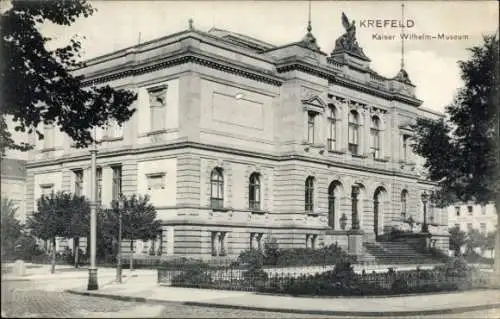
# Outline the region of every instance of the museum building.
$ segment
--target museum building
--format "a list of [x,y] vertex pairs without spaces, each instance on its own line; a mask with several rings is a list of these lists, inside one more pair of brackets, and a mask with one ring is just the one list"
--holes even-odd
[[[370,68],[370,60],[358,44],[354,34],[348,30],[335,41],[331,54],[322,52],[309,26],[301,41],[278,46],[244,35],[215,28],[207,32],[196,29],[191,20],[186,30],[88,60],[85,67],[74,72],[84,75],[86,86],[109,85],[134,91],[139,96],[132,106],[136,111],[133,117],[121,127],[113,123],[97,131],[97,196],[101,207],[108,207],[119,195],[148,194],[162,222],[162,235],[156,242],[142,243],[135,253],[147,253],[154,244],[155,255],[234,256],[244,249],[262,247],[267,238],[275,238],[281,248],[302,247],[316,248],[334,243],[346,248],[349,230],[358,223],[365,243],[372,243],[410,216],[418,222],[423,223],[422,193],[432,193],[436,185],[425,179],[419,158],[410,150],[411,124],[419,117],[438,119],[441,115],[421,106],[423,102],[415,96],[415,86],[404,69],[392,78],[382,77]],[[26,211],[34,211],[40,195],[60,190],[86,195],[90,194],[90,154],[88,149],[75,149],[70,138],[53,126],[47,125],[42,128],[45,136],[44,141],[31,138],[36,147],[28,154]],[[448,251],[447,213],[429,206],[428,215],[432,215],[436,247]]]

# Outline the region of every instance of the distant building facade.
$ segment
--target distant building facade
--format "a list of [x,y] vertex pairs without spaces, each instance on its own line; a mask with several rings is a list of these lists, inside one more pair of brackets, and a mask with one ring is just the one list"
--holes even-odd
[[21,159],[5,157],[0,159],[1,173],[0,177],[1,183],[1,197],[11,200],[17,208],[16,217],[24,224],[26,217],[25,207],[26,187],[26,161]]
[[[336,242],[346,248],[354,207],[358,213],[365,241],[372,241],[409,216],[422,223],[423,215],[422,192],[433,192],[435,185],[424,178],[417,156],[410,151],[409,139],[413,133],[410,127],[417,117],[436,118],[441,116],[421,107],[422,102],[415,97],[415,88],[403,69],[395,78],[384,78],[370,68],[370,60],[356,43],[347,45],[346,34],[338,39],[334,50],[329,56],[320,50],[310,30],[301,41],[282,46],[275,46],[247,36],[214,28],[205,33],[191,27],[187,30],[87,61],[87,66],[76,73],[85,75],[87,85],[109,85],[134,91],[138,94],[133,118],[121,127],[112,123],[98,131],[99,146],[97,178],[98,200],[104,208],[120,194],[148,194],[162,221],[162,235],[154,244],[154,250],[164,255],[217,256],[236,255],[244,249],[262,247],[267,238],[274,237],[281,247],[318,247]],[[90,151],[72,148],[72,141],[53,126],[44,126],[45,140],[32,139],[37,148],[29,154],[26,204],[29,211],[35,208],[37,198],[55,189],[90,195]],[[447,250],[448,215],[437,209],[433,214],[438,248]],[[151,251],[151,243],[139,243],[141,252]]]
[[467,232],[472,229],[476,229],[483,233],[488,233],[493,231],[496,229],[498,222],[498,216],[494,204],[490,203],[485,205],[481,205],[473,203],[457,203],[459,204],[448,206],[446,210],[448,214],[449,227],[451,228],[457,226],[463,231]]

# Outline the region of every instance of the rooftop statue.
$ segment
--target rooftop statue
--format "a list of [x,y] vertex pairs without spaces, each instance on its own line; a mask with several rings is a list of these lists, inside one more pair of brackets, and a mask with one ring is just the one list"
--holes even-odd
[[333,52],[343,51],[347,51],[355,54],[364,59],[368,59],[361,48],[360,48],[356,39],[356,30],[355,21],[350,22],[347,16],[342,11],[342,23],[344,28],[346,32],[340,37],[336,40],[335,44],[335,48]]

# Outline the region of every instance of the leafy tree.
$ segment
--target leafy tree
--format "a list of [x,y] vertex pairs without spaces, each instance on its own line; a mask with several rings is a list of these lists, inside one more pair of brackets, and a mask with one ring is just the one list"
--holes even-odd
[[[490,250],[492,255],[495,247],[496,233],[493,231],[492,231],[486,234],[485,241],[484,249],[486,250]],[[491,254],[490,257],[492,258]]]
[[67,228],[64,237],[73,239],[73,244],[74,262],[75,268],[78,267],[79,255],[79,239],[88,235],[90,228],[90,222],[89,218],[90,212],[90,204],[84,196],[78,196],[65,193],[65,200],[69,201],[66,205],[70,208],[65,211],[65,216]]
[[[43,195],[37,202],[38,209],[28,219],[27,225],[33,235],[44,240],[50,240],[52,244],[52,267],[51,272],[55,273],[56,241],[56,237],[73,238],[88,234],[88,229],[84,224],[89,211],[89,206],[84,197],[75,195],[65,192],[52,193],[48,196]],[[83,221],[77,221],[80,215]]]
[[482,250],[485,244],[485,235],[478,230],[476,229],[470,229],[467,234],[466,243],[467,249],[470,254],[475,248],[479,248]]
[[[134,241],[139,240],[154,240],[160,232],[161,223],[156,219],[157,213],[155,207],[149,201],[149,195],[143,196],[133,195],[124,199],[124,206],[122,212],[122,238],[130,240],[130,249],[133,253]],[[105,237],[112,240],[118,244],[119,222],[119,217],[120,213],[119,206],[117,201],[112,201],[112,208],[105,211],[103,215],[104,218],[102,228]],[[130,269],[133,270],[133,254],[130,255]]]
[[[436,121],[425,119],[419,119],[413,127],[415,131],[415,142],[413,146],[414,151],[425,159],[425,166],[428,171],[430,179],[439,182],[441,188],[438,193],[441,206],[458,200],[464,202],[472,200],[480,204],[485,204],[491,201],[495,202],[497,213],[500,215],[500,147],[499,84],[500,69],[498,61],[499,51],[499,45],[498,34],[484,36],[483,44],[469,49],[471,55],[468,61],[458,61],[461,72],[461,77],[465,84],[458,92],[453,102],[446,109],[447,118]],[[495,262],[495,278],[500,278],[500,229],[497,226]]]
[[455,251],[455,256],[460,256],[461,254],[461,247],[466,244],[466,233],[460,230],[459,227],[455,226],[449,230],[450,235],[449,240],[449,244],[451,249]]
[[6,148],[26,150],[32,147],[26,143],[16,143],[8,129],[4,115],[12,115],[15,126],[14,130],[31,133],[36,132],[39,138],[43,138],[43,134],[36,129],[40,123],[55,124],[64,132],[75,141],[76,147],[84,147],[92,141],[91,128],[105,125],[107,121],[113,120],[120,124],[128,120],[135,110],[128,108],[137,96],[129,91],[114,89],[108,86],[92,87],[83,87],[83,76],[76,76],[72,70],[83,67],[84,63],[79,62],[81,43],[77,38],[73,38],[66,46],[52,50],[47,49],[51,39],[42,35],[37,28],[38,24],[49,23],[69,26],[78,18],[91,16],[95,11],[86,0],[67,1],[63,0],[39,1],[13,0],[9,9],[1,13],[0,20],[1,37],[0,54],[3,63],[0,63],[0,90],[2,94],[2,114],[0,118],[0,152],[4,152]]
[[2,197],[1,202],[1,251],[2,259],[6,257],[12,257],[15,250],[16,242],[22,234],[22,226],[19,220],[15,216],[18,209],[15,205],[13,201],[5,197]]

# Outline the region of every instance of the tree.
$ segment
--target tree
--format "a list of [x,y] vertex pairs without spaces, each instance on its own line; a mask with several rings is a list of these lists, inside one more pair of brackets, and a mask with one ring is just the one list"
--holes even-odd
[[74,141],[76,147],[86,147],[92,140],[91,128],[104,126],[108,121],[115,121],[120,125],[131,117],[135,110],[129,107],[138,95],[125,90],[116,90],[109,86],[91,87],[84,87],[84,76],[75,76],[73,71],[84,66],[80,59],[81,42],[76,38],[71,39],[70,43],[63,47],[52,50],[46,49],[51,39],[42,35],[37,28],[38,24],[47,23],[69,26],[78,18],[91,16],[96,11],[85,0],[67,1],[63,0],[43,1],[13,0],[11,8],[1,13],[0,22],[1,37],[0,54],[3,63],[0,63],[0,90],[2,94],[2,116],[0,116],[0,152],[4,152],[6,148],[27,150],[32,147],[24,142],[17,144],[8,128],[4,115],[12,116],[16,131],[36,133],[40,140],[44,136],[37,128],[40,123],[50,125],[55,124]]
[[[464,86],[459,90],[453,101],[445,110],[447,118],[436,121],[425,119],[419,119],[413,127],[415,134],[413,148],[416,153],[425,159],[424,167],[428,170],[429,178],[439,183],[440,189],[438,193],[441,205],[445,205],[457,200],[464,202],[472,200],[480,204],[485,204],[491,201],[495,202],[497,214],[500,214],[500,133],[499,82],[500,70],[498,61],[499,51],[499,45],[498,34],[485,36],[482,45],[469,48],[471,55],[468,61],[458,61]],[[500,278],[500,228],[497,226],[495,250],[495,278]]]
[[[32,214],[28,219],[27,225],[33,235],[44,240],[51,240],[52,246],[52,267],[51,272],[55,273],[56,249],[56,237],[72,238],[82,236],[88,234],[88,229],[84,225],[88,219],[89,207],[88,203],[83,196],[78,196],[65,192],[52,193],[48,196],[43,195],[37,202],[37,211]],[[80,215],[83,221],[77,221]]]
[[[130,261],[130,269],[133,270],[133,259],[134,241],[139,240],[155,240],[160,232],[161,226],[160,221],[156,219],[157,213],[155,208],[149,201],[149,195],[143,196],[133,195],[124,199],[124,206],[122,212],[122,238],[130,240],[130,248],[131,252]],[[104,219],[102,229],[105,234],[104,237],[111,238],[119,245],[118,241],[119,225],[119,216],[120,212],[117,201],[112,201],[112,208],[105,211],[103,215]]]
[[22,226],[19,220],[15,216],[18,209],[15,205],[13,201],[5,197],[2,197],[1,202],[1,253],[2,259],[10,257],[13,257],[15,250],[17,240],[21,237],[22,233]]
[[89,218],[90,212],[90,204],[84,196],[71,195],[68,193],[65,194],[65,199],[71,203],[68,203],[69,209],[65,210],[66,226],[67,224],[65,238],[72,238],[73,242],[74,264],[76,269],[78,267],[79,257],[79,239],[88,235],[90,230],[90,222]]
[[467,234],[466,240],[466,244],[468,252],[469,253],[473,252],[475,248],[480,248],[482,252],[485,242],[485,235],[478,230],[476,229],[470,229]]
[[466,233],[460,230],[459,227],[455,226],[449,230],[450,235],[449,240],[449,244],[451,249],[455,252],[455,256],[460,256],[461,254],[461,248],[466,242]]

